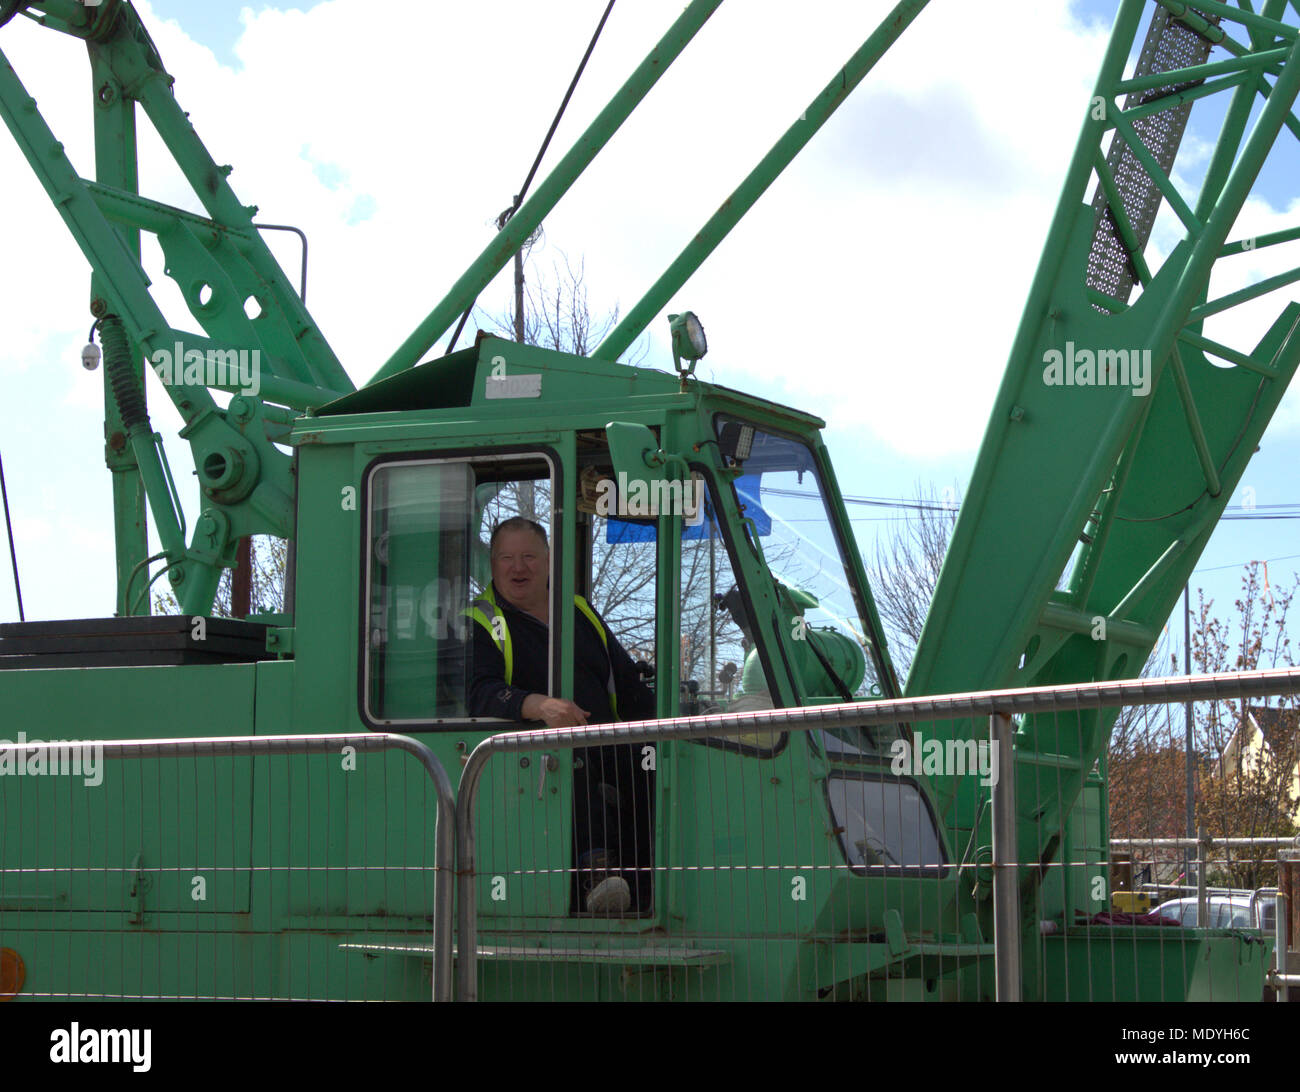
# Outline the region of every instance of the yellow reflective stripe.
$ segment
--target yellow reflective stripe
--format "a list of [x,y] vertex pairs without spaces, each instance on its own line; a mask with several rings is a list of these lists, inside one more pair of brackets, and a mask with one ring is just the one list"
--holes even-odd
[[581,595],[575,595],[574,599],[576,607],[586,616],[598,633],[604,647],[608,650],[608,643],[606,631],[588,602]]
[[607,680],[607,688],[611,705],[611,710],[616,720],[621,719],[618,712],[616,688],[612,666],[612,660],[609,656],[608,640],[606,630],[589,604],[581,595],[575,595],[574,600],[576,608],[585,615],[597,632],[605,649],[609,663],[609,672]]
[[492,629],[490,621],[484,613],[476,607],[471,607],[465,609],[462,613],[466,617],[476,621],[491,633]]
[[493,585],[489,582],[484,590],[483,596],[475,603],[484,602],[491,606],[493,614],[493,621],[499,618],[501,622],[502,638],[498,639],[496,630],[490,623],[488,626],[490,634],[503,655],[505,672],[504,679],[507,685],[512,685],[513,669],[513,648],[511,636],[508,624],[496,601]]
[[[511,686],[513,671],[513,648],[509,626],[495,599],[490,583],[482,597],[474,601],[474,605],[463,612],[485,628],[494,642],[502,652],[505,665],[505,683]],[[607,632],[588,602],[581,595],[574,595],[575,607],[589,620],[596,631],[609,658]],[[613,714],[619,720],[616,687],[610,659],[607,687]],[[481,603],[491,605],[494,620],[489,620],[485,612],[477,606]],[[498,617],[501,621],[503,638],[498,639],[493,623]]]
[[[463,612],[482,625],[502,653],[504,661],[504,680],[508,686],[512,684],[513,668],[513,647],[509,628],[504,616],[500,611],[491,595],[490,586],[487,595],[483,598],[474,601],[475,605]],[[485,602],[492,606],[493,618],[490,622],[485,612],[476,605]],[[502,637],[498,638],[496,629],[493,623],[498,617],[501,621]]]

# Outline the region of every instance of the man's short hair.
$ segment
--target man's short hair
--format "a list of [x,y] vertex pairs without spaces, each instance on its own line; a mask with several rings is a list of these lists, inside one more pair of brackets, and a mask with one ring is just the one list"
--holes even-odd
[[545,549],[550,549],[546,531],[538,522],[521,516],[516,516],[502,521],[495,526],[490,537],[489,547],[490,553],[494,553],[497,539],[501,532],[529,530],[539,537]]

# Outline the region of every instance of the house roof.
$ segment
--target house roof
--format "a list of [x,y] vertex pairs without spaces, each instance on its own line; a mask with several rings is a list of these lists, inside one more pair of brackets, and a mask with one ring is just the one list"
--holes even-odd
[[1260,706],[1252,706],[1249,710],[1249,715],[1267,746],[1275,752],[1285,747],[1288,737],[1293,738],[1295,733],[1300,729],[1300,710]]
[[1219,764],[1236,762],[1238,751],[1249,746],[1252,739],[1259,737],[1274,755],[1287,748],[1288,738],[1295,739],[1295,733],[1300,732],[1300,710],[1261,706],[1252,706],[1247,709],[1246,719],[1238,723],[1222,752],[1219,759]]

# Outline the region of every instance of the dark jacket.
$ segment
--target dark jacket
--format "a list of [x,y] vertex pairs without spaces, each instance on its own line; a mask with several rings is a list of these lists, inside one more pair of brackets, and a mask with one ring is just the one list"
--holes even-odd
[[[494,596],[510,631],[513,659],[512,684],[505,683],[504,657],[490,634],[482,625],[472,622],[473,642],[468,706],[470,715],[522,721],[522,704],[530,693],[548,694],[548,627],[532,616],[512,606],[497,589]],[[590,713],[588,723],[610,723],[618,719],[626,721],[654,718],[655,710],[654,696],[641,680],[634,663],[607,627],[608,653],[592,623],[575,607],[573,613],[575,651],[573,702]],[[612,665],[618,702],[619,718],[614,717],[606,685]]]

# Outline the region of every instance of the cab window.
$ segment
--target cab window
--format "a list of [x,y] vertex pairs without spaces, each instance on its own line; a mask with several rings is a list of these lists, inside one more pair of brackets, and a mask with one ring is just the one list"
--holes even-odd
[[[719,437],[730,422],[752,429],[752,440],[732,487],[737,509],[771,576],[774,591],[781,608],[777,636],[785,645],[785,656],[793,672],[801,704],[860,701],[889,695],[890,678],[882,647],[849,558],[843,532],[838,528],[818,457],[806,440],[719,416],[716,421]],[[889,753],[893,742],[906,736],[901,725],[850,727],[814,733],[826,753],[851,761],[876,761]]]
[[530,453],[380,463],[367,476],[366,607],[362,657],[364,713],[370,722],[384,724],[445,719],[466,720],[472,634],[466,608],[491,582],[488,540],[495,524],[513,515],[528,514],[550,532],[554,463],[547,454]]

